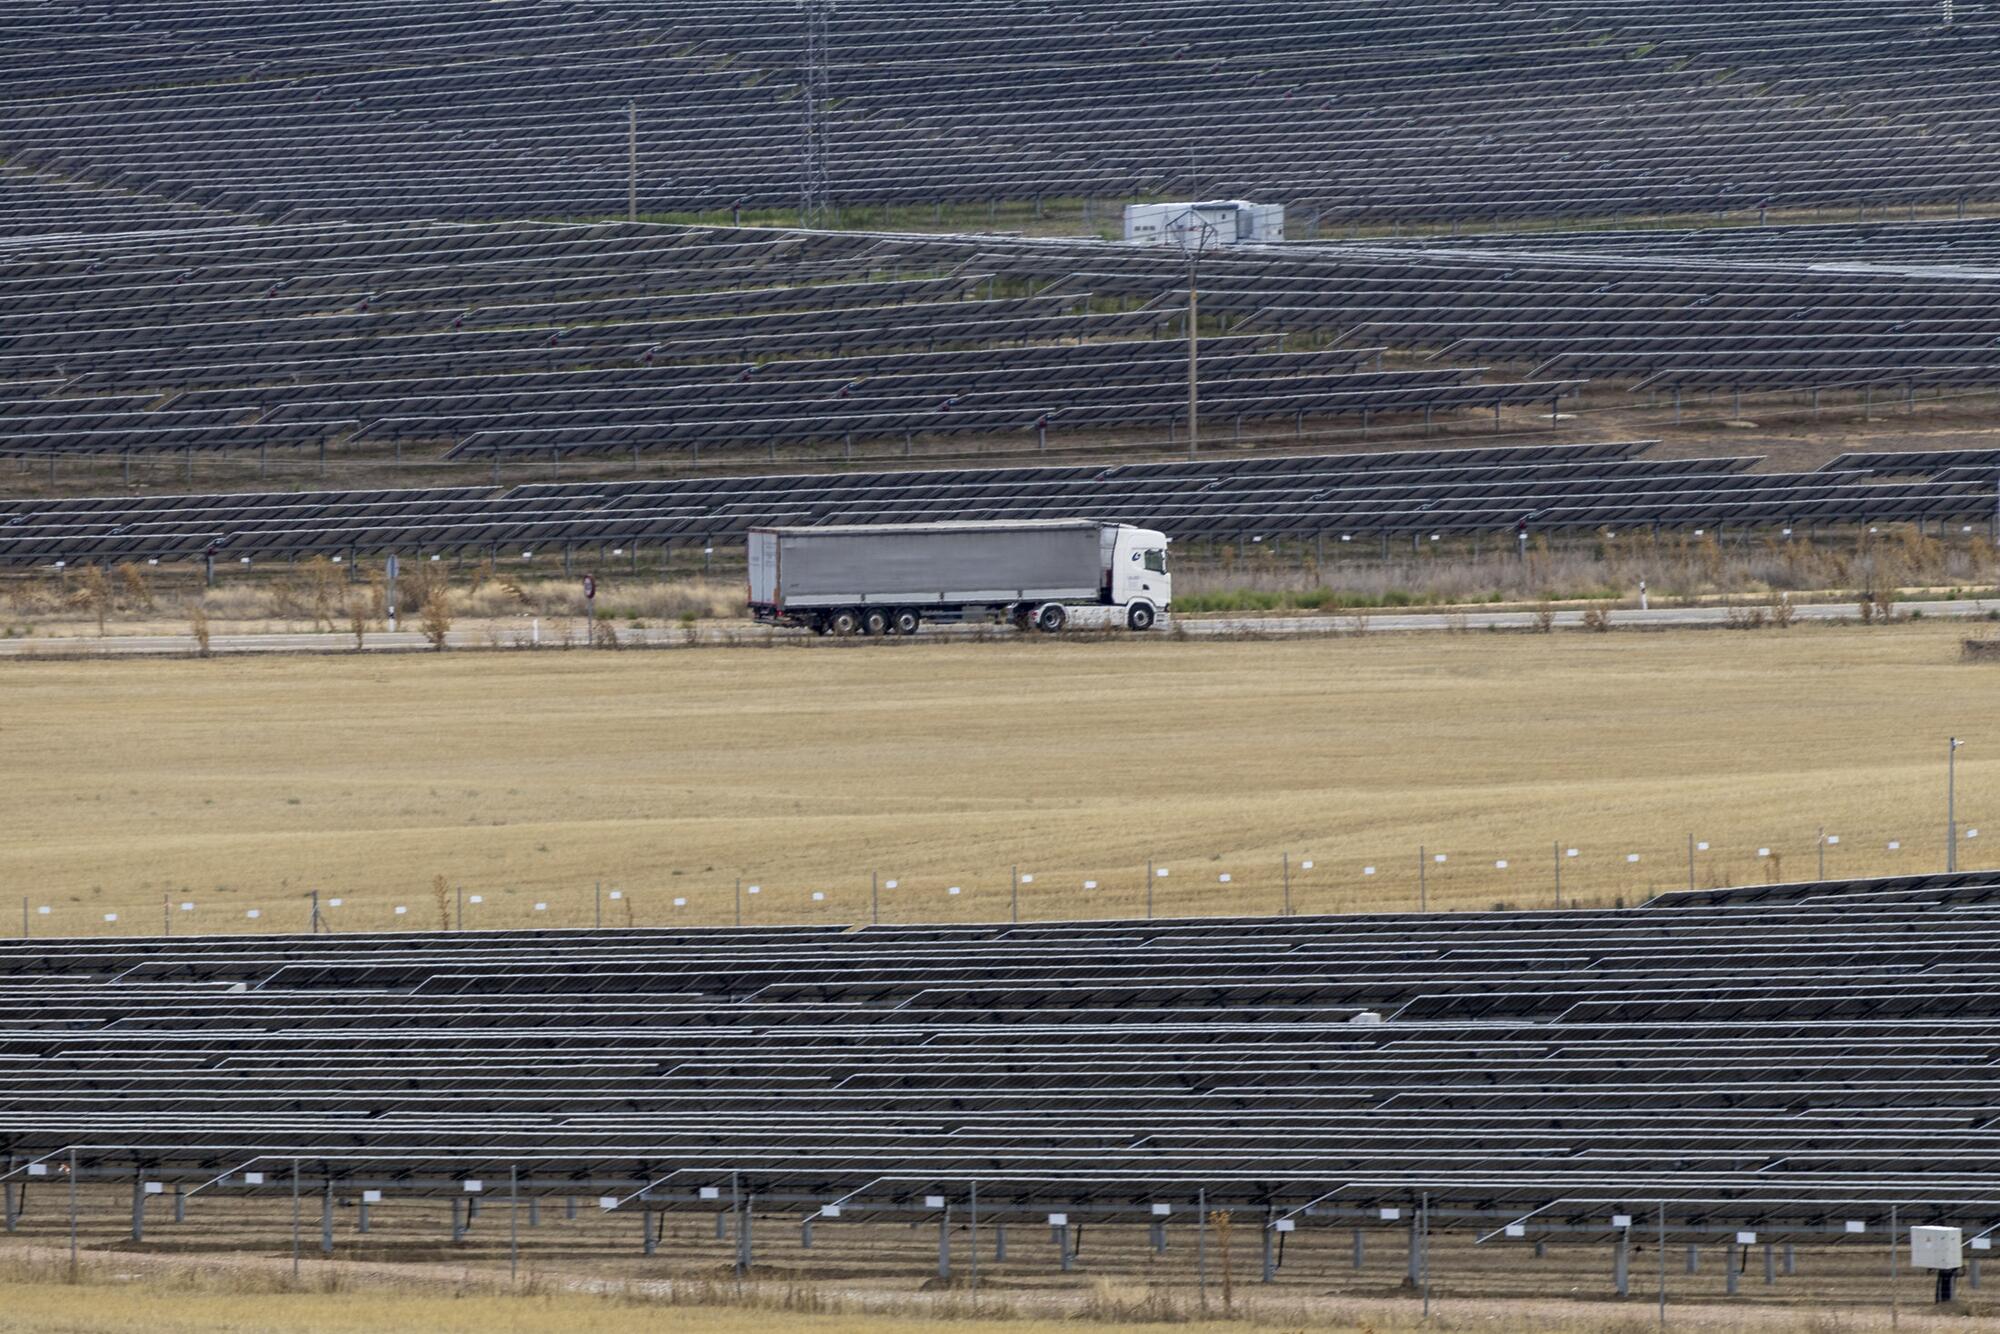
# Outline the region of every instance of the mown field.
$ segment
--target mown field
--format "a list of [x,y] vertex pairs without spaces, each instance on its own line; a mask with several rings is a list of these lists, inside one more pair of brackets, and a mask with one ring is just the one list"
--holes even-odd
[[469,926],[730,921],[867,920],[873,875],[884,920],[1005,917],[1014,867],[1023,917],[1143,912],[1148,861],[1159,913],[1271,912],[1282,908],[1286,857],[1296,911],[1470,907],[1551,903],[1558,859],[1566,898],[1605,902],[1686,886],[1691,835],[1698,883],[1754,882],[1837,874],[1930,870],[1944,863],[1945,736],[1968,737],[1959,765],[1960,812],[1970,866],[2000,835],[2000,669],[1959,660],[1960,627],[1912,624],[1644,634],[1437,634],[1284,642],[861,643],[849,648],[5,663],[0,674],[0,877],[26,899],[34,933],[295,929],[314,889],[335,929],[436,926],[442,915]]

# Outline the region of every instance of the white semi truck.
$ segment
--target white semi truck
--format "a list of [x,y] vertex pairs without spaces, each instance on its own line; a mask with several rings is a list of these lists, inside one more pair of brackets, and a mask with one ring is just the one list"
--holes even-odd
[[838,635],[910,635],[926,622],[994,621],[1055,634],[1067,626],[1151,629],[1171,610],[1168,538],[1158,531],[1090,520],[1017,521],[752,528],[748,534],[749,607],[756,620]]

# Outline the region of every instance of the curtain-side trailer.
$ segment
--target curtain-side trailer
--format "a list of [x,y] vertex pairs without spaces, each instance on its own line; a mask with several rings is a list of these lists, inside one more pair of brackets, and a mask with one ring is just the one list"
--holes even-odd
[[1171,582],[1164,534],[1128,525],[1085,520],[1010,521],[754,528],[748,532],[749,607],[758,621],[806,627],[822,634],[912,635],[924,622],[1001,621],[1053,633],[1069,625],[1123,626],[1133,630],[1151,629],[1171,608]]

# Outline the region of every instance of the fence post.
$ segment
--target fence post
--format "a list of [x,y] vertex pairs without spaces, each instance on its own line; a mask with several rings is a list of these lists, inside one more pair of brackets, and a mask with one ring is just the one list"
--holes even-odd
[[1208,1308],[1207,1285],[1207,1267],[1206,1246],[1208,1219],[1204,1187],[1198,1193],[1198,1225],[1197,1258],[1199,1302],[1202,1311],[1206,1312]]
[[1289,852],[1285,851],[1282,855],[1283,877],[1283,915],[1289,917],[1292,913],[1292,906],[1289,867]]

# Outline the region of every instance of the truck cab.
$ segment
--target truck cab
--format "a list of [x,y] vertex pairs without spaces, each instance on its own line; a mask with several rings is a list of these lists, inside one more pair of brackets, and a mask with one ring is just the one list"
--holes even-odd
[[1119,524],[1106,530],[1114,545],[1107,564],[1106,602],[1124,610],[1126,627],[1135,630],[1150,629],[1171,607],[1171,577],[1167,537],[1161,532]]

